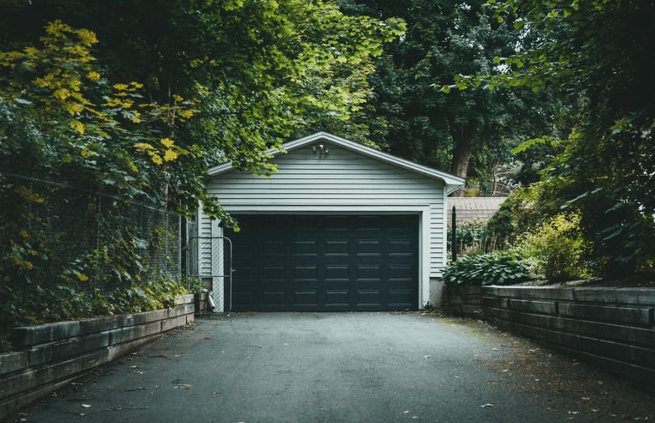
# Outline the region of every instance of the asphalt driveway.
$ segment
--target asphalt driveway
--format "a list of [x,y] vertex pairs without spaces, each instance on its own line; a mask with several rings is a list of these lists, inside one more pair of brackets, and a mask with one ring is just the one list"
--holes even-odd
[[[454,319],[419,313],[236,313],[231,315],[198,320],[194,327],[169,334],[129,356],[85,376],[66,389],[22,411],[12,421],[41,422],[126,422],[130,423],[167,422],[285,423],[344,422],[380,423],[387,422],[501,422],[505,423],[583,421],[588,417],[596,422],[624,420],[625,415],[604,409],[585,407],[583,402],[593,403],[591,399],[579,395],[603,395],[601,390],[569,393],[538,388],[545,385],[543,378],[555,377],[555,368],[536,376],[521,368],[517,351],[537,351],[532,347],[481,322]],[[551,363],[552,353],[544,353],[536,361]],[[636,394],[647,402],[647,394]]]

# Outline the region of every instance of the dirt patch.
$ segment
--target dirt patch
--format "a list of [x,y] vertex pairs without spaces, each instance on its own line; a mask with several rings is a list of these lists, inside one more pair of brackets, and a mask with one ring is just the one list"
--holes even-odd
[[[495,370],[511,383],[518,392],[525,394],[528,402],[532,398],[553,410],[563,410],[571,419],[593,421],[601,420],[632,421],[655,421],[655,390],[613,375],[598,368],[564,355],[536,342],[504,332],[497,333],[504,340],[503,347],[507,350],[509,358],[503,361],[485,363],[485,367]],[[489,326],[485,321],[475,321],[478,326]],[[532,393],[545,394],[545,405],[543,401],[544,395],[529,395]]]
[[526,401],[538,402],[553,411],[562,410],[572,421],[655,421],[655,389],[648,386],[640,385],[605,370],[570,357],[536,341],[502,331],[483,319],[452,317],[440,310],[420,312],[424,315],[438,316],[446,323],[467,326],[470,333],[484,336],[493,333],[494,337],[501,337],[502,347],[508,358],[504,360],[480,360],[483,366],[499,373],[503,381],[512,385],[509,389],[523,394]]

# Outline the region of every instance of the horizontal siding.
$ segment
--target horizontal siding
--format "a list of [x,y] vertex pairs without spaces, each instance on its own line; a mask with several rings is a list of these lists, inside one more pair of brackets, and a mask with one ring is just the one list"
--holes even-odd
[[339,212],[351,207],[373,207],[382,212],[387,206],[390,212],[400,213],[404,210],[414,213],[421,209],[430,209],[430,277],[439,277],[445,261],[443,209],[444,187],[442,182],[350,151],[340,147],[329,145],[329,156],[314,154],[310,146],[277,156],[273,161],[278,167],[279,173],[273,174],[270,178],[254,177],[249,173],[231,171],[214,177],[208,188],[209,192],[216,195],[227,212],[256,207],[262,212],[312,208],[328,212]]
[[444,221],[444,209],[443,200],[431,204],[430,211],[430,232],[431,236],[430,243],[430,255],[431,259],[430,272],[431,277],[442,277],[442,271],[446,264],[446,234],[447,236],[446,224]]
[[372,204],[387,205],[398,204],[428,205],[432,200],[440,198],[443,188],[441,183],[421,176],[339,148],[331,147],[328,156],[315,155],[309,147],[276,157],[274,161],[280,171],[269,178],[253,177],[249,174],[230,172],[216,177],[208,190],[221,198],[221,203],[227,207],[240,204],[266,203],[286,201],[290,203],[310,204],[314,202],[321,204],[327,200],[351,203],[356,200],[361,205]]
[[212,221],[201,212],[201,218],[199,226],[199,257],[200,261],[199,266],[199,273],[202,275],[206,275],[211,274],[212,262],[212,250],[211,241],[207,239],[212,237]]

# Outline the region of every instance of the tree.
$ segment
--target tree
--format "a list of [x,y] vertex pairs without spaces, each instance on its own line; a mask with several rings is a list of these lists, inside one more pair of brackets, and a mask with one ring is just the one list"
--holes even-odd
[[574,126],[560,143],[564,148],[543,175],[553,194],[563,199],[563,207],[578,209],[583,213],[581,223],[589,239],[594,240],[595,250],[592,257],[609,275],[625,275],[640,270],[652,270],[655,259],[655,225],[653,219],[655,212],[655,159],[653,155],[655,120],[655,78],[651,68],[655,46],[655,29],[652,24],[655,13],[655,5],[649,0],[623,0],[607,1],[587,0],[539,2],[510,0],[505,2],[489,2],[499,21],[512,21],[517,32],[535,34],[537,42],[518,53],[507,57],[497,57],[495,61],[506,66],[509,72],[499,75],[481,74],[459,78],[458,82],[464,86],[487,85],[491,88],[508,85],[529,88],[536,92],[545,88],[555,90],[562,100],[578,106]]
[[[153,229],[138,225],[144,219],[131,212],[134,198],[186,215],[195,213],[200,199],[209,213],[227,226],[236,224],[205,188],[208,167],[230,160],[239,169],[267,174],[276,170],[268,161],[270,148],[279,148],[284,138],[320,120],[346,121],[367,97],[366,75],[371,72],[370,57],[381,52],[381,45],[404,31],[400,20],[381,21],[365,17],[344,17],[331,3],[290,0],[180,1],[81,1],[36,0],[25,5],[0,3],[0,234],[0,295],[4,300],[0,306],[0,345],[6,328],[11,325],[77,317],[95,312],[136,311],[159,304],[148,296],[156,291],[178,292],[179,283],[162,274],[161,264],[148,260],[148,252],[160,250],[170,235],[167,222]],[[62,243],[72,225],[65,226],[67,207],[56,208],[54,203],[68,205],[93,221],[89,242]],[[20,177],[5,179],[7,172],[48,180],[41,195]],[[84,186],[84,190],[69,190],[69,185]]]
[[[152,130],[163,139],[175,139],[175,145],[187,153],[166,164],[162,184],[168,206],[187,214],[194,213],[198,200],[202,200],[209,214],[223,218],[224,223],[231,222],[221,211],[218,201],[205,193],[205,179],[208,168],[222,161],[230,161],[236,168],[266,174],[276,170],[268,162],[270,149],[279,147],[286,138],[319,121],[345,121],[359,108],[368,93],[363,79],[371,70],[369,57],[381,53],[382,45],[402,33],[404,26],[399,19],[379,20],[364,16],[346,17],[330,2],[289,0],[177,1],[152,0],[107,2],[98,0],[84,1],[35,0],[32,5],[12,10],[2,16],[0,41],[25,44],[33,41],[35,29],[32,24],[22,25],[15,22],[41,22],[59,19],[74,27],[88,28],[97,34],[100,41],[95,56],[110,80],[143,82],[142,104],[154,103],[176,107],[178,97],[193,101],[194,118],[182,123],[178,115],[162,114],[168,117],[152,124]],[[150,148],[142,148],[147,159]]]
[[341,1],[341,8],[349,14],[381,17],[398,16],[407,21],[408,29],[404,36],[385,47],[385,53],[375,60],[376,72],[369,78],[373,87],[371,137],[375,143],[395,154],[426,165],[449,170],[454,174],[463,178],[491,180],[494,167],[512,160],[509,150],[519,142],[534,135],[535,128],[543,132],[553,113],[548,92],[535,94],[515,91],[510,89],[491,92],[479,86],[460,91],[447,88],[439,92],[434,85],[454,86],[453,75],[496,72],[493,56],[513,54],[517,40],[507,26],[491,20],[481,1],[464,3],[448,0],[433,1],[415,0],[393,1]]

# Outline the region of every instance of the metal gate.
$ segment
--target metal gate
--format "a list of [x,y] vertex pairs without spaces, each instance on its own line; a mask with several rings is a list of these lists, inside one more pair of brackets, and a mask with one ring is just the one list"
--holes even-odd
[[232,310],[232,275],[233,271],[232,260],[232,241],[226,237],[193,237],[188,240],[186,251],[186,276],[200,279],[209,291],[209,296],[213,305],[214,311],[220,313]]

